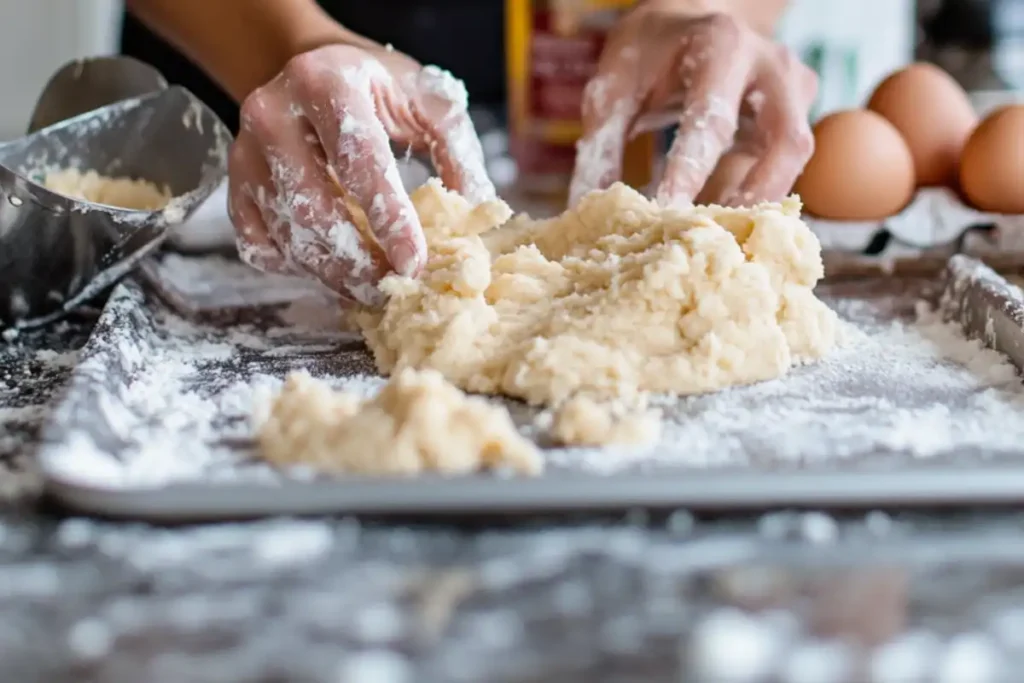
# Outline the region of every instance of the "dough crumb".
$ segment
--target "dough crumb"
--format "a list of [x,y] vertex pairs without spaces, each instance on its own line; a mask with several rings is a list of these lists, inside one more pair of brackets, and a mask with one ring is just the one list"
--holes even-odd
[[518,433],[507,411],[478,397],[468,396],[446,381],[438,371],[405,369],[396,373],[374,399],[367,400],[332,389],[327,383],[302,372],[290,374],[259,429],[258,438],[262,457],[278,467],[311,466],[327,472],[370,475],[415,475],[431,471],[446,474],[464,474],[484,469],[508,467],[522,474],[538,475],[543,463],[537,447]]
[[154,211],[164,209],[172,199],[172,194],[167,186],[163,190],[150,181],[118,177],[106,177],[93,170],[83,172],[75,167],[48,171],[45,176],[43,184],[46,188],[63,195],[93,203],[133,210]]
[[639,445],[656,441],[661,433],[661,412],[640,408],[632,409],[610,402],[598,402],[583,394],[567,401],[557,412],[550,430],[551,436],[561,444],[569,446],[598,446],[614,444],[627,445]]

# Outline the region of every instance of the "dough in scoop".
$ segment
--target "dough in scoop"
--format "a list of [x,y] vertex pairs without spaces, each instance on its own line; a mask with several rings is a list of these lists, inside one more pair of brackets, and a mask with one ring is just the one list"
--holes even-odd
[[103,176],[92,170],[83,172],[74,168],[47,171],[43,184],[46,188],[69,197],[80,199],[93,203],[135,210],[157,211],[165,208],[172,199],[171,191],[167,188],[161,189],[149,181],[126,178],[115,178]]

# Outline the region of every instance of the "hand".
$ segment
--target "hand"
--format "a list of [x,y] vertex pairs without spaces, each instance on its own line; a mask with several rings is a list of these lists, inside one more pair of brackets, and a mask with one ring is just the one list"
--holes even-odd
[[241,129],[231,151],[229,165],[229,213],[236,230],[241,260],[263,271],[315,277],[347,301],[376,306],[383,302],[376,283],[392,268],[402,275],[417,276],[426,260],[426,245],[419,220],[404,188],[389,141],[428,152],[444,184],[475,202],[494,197],[494,188],[486,174],[482,149],[467,111],[466,91],[461,82],[437,67],[422,67],[409,57],[368,42],[362,45],[330,45],[295,56],[278,76],[246,98],[241,111]]
[[648,0],[626,15],[608,38],[596,74],[586,88],[583,105],[584,132],[580,141],[570,195],[571,204],[592,189],[607,187],[619,179],[626,139],[677,122],[678,128],[656,196],[660,203],[693,202],[714,172],[716,189],[709,186],[700,200],[728,205],[747,205],[764,200],[779,200],[789,192],[813,151],[814,143],[807,116],[817,92],[817,75],[799,61],[791,51],[765,37],[733,15],[708,11],[715,4],[667,0]]

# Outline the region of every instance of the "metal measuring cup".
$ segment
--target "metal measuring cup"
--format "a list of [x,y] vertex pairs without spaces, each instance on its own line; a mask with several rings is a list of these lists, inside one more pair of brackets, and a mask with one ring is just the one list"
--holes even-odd
[[[134,59],[121,57],[103,57],[68,63],[49,80],[38,101],[26,136],[0,145],[0,327],[28,328],[53,322],[108,289],[164,241],[170,226],[184,221],[221,183],[226,174],[228,149],[233,136],[216,114],[183,87],[169,87],[157,71]],[[107,176],[146,180],[171,190],[172,200],[160,211],[144,211],[93,203],[53,192],[42,185],[48,169],[73,167]]]

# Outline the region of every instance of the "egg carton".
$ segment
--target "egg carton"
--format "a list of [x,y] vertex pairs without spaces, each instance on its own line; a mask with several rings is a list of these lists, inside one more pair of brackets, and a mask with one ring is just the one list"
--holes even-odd
[[950,256],[959,253],[978,258],[997,270],[1005,272],[1024,269],[1024,215],[987,213],[967,206],[955,192],[947,188],[922,188],[899,214],[881,220],[869,221],[836,221],[807,217],[806,221],[820,241],[827,274],[831,277],[883,274],[923,274],[939,271]]

